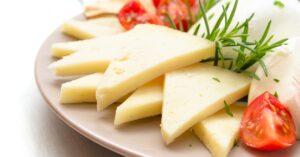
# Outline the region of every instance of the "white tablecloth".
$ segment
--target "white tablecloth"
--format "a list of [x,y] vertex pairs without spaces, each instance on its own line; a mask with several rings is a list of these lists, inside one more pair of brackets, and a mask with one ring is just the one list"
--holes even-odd
[[49,34],[64,21],[78,14],[82,11],[82,7],[77,0],[1,0],[0,7],[0,74],[0,149],[0,156],[47,157],[47,156],[56,157],[81,157],[86,156],[90,157],[95,156],[119,156],[114,153],[88,140],[74,131],[57,118],[44,101],[38,91],[34,78],[34,61],[39,48]]

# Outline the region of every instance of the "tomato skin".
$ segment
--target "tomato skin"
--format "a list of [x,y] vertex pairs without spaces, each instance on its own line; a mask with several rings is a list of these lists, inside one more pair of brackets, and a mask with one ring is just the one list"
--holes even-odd
[[123,27],[127,30],[129,30],[136,26],[137,24],[141,24],[148,23],[153,24],[162,25],[162,23],[158,17],[154,15],[149,14],[139,1],[133,0],[131,1],[130,1],[126,4],[123,7],[118,14],[118,17],[119,21]]
[[247,108],[244,112],[243,115],[240,128],[240,136],[243,143],[250,147],[261,150],[278,150],[283,149],[295,144],[296,140],[295,124],[290,113],[285,106],[281,104],[279,100],[274,96],[268,92],[265,92],[254,100]]
[[[152,0],[153,3],[156,8],[160,5],[160,3],[168,2],[168,3],[173,1],[174,2],[178,1],[185,2],[185,0]],[[199,1],[197,0],[188,0],[189,5],[192,7],[195,5],[193,4],[195,4]]]
[[[144,7],[142,6],[140,2],[136,0],[132,0],[125,4],[118,14],[118,18],[121,24],[126,30],[130,30],[131,29],[138,24],[148,23],[160,25],[163,25],[171,27],[171,23],[167,17],[167,13],[168,13],[175,24],[177,29],[180,29],[180,21],[181,21],[183,28],[184,31],[188,31],[188,24],[191,19],[186,5],[184,0],[154,0],[152,1],[154,5],[156,8],[156,15],[152,15],[148,13]],[[199,5],[197,0],[188,0],[188,2],[191,8],[192,14],[193,15],[195,15],[197,11]]]
[[162,0],[152,0],[153,3],[156,8],[158,7],[161,1]]

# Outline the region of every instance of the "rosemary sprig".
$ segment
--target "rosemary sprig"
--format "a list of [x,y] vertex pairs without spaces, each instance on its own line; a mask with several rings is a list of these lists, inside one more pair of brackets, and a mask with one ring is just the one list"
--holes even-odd
[[[241,23],[232,24],[238,5],[239,0],[235,0],[232,8],[229,12],[230,5],[232,4],[228,3],[222,6],[222,14],[218,17],[216,22],[212,28],[210,26],[209,19],[207,15],[207,10],[211,8],[215,4],[216,0],[207,0],[205,4],[201,4],[199,0],[199,11],[196,17],[197,20],[201,18],[203,19],[206,32],[201,35],[202,37],[215,42],[216,44],[216,52],[214,58],[214,64],[215,66],[219,65],[219,62],[222,62],[224,68],[225,66],[224,62],[226,57],[224,57],[222,52],[223,48],[227,47],[231,47],[233,51],[237,53],[237,57],[231,60],[231,63],[228,69],[232,70],[239,73],[243,72],[248,74],[254,78],[259,80],[259,78],[254,74],[247,71],[247,69],[257,63],[261,66],[264,71],[265,75],[268,76],[268,70],[262,59],[266,54],[272,52],[276,48],[280,46],[285,44],[288,39],[284,39],[271,43],[272,38],[273,40],[273,35],[269,35],[269,31],[273,22],[269,21],[260,39],[253,41],[249,41],[248,37],[249,35],[249,23],[252,19],[254,17],[254,13],[246,19]],[[193,34],[197,36],[200,29],[200,24],[198,24]],[[175,22],[170,18],[169,19],[171,24]],[[188,9],[191,7],[187,7]]]

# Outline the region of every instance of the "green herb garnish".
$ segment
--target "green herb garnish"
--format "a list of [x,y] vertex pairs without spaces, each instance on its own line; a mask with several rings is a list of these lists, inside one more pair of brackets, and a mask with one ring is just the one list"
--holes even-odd
[[279,92],[275,91],[274,95],[278,100],[279,96],[278,93]]
[[218,82],[221,82],[219,79],[214,77],[215,78],[211,78],[214,80]]
[[208,18],[208,20],[211,20],[215,15],[213,12]]
[[[224,57],[222,52],[223,48],[230,47],[233,51],[237,53],[237,57],[231,59],[230,65],[227,69],[240,73],[246,73],[258,80],[260,79],[254,73],[250,73],[245,70],[257,63],[261,66],[263,70],[265,75],[268,76],[268,70],[262,59],[266,54],[272,52],[276,48],[280,46],[285,44],[288,39],[283,39],[278,41],[272,42],[270,41],[273,39],[273,35],[269,35],[269,31],[272,23],[272,21],[269,21],[260,39],[258,39],[250,42],[248,38],[249,34],[249,23],[255,15],[253,14],[240,23],[239,22],[234,25],[232,24],[238,5],[238,0],[235,0],[233,6],[231,7],[231,3],[228,3],[222,6],[222,13],[217,19],[216,23],[211,28],[209,22],[210,17],[207,16],[207,11],[219,1],[213,0],[207,0],[204,4],[199,1],[199,11],[195,18],[197,21],[201,18],[203,19],[206,32],[200,35],[202,37],[215,42],[216,44],[216,51],[213,62],[215,66],[219,65],[220,61],[225,69],[225,63],[226,57]],[[200,24],[198,24],[193,34],[198,35],[200,28],[201,30]],[[169,19],[172,26],[176,29],[173,25],[174,21],[170,18]],[[192,21],[192,23],[196,21]]]
[[281,81],[278,79],[274,78],[274,80],[273,78],[274,82],[279,83]]
[[224,101],[224,105],[225,111],[229,116],[233,117],[233,113],[231,111],[229,106],[226,101]]
[[274,0],[274,3],[273,4],[279,8],[281,9],[285,7],[284,3],[282,1],[278,0]]

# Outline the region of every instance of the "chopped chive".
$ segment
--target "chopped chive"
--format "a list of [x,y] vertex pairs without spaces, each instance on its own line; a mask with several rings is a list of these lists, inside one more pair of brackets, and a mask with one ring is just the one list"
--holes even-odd
[[215,15],[215,13],[212,13],[208,18],[208,20],[211,20]]
[[198,35],[199,30],[201,26],[202,25],[198,24],[193,34],[193,35],[197,36],[195,35]]
[[275,91],[274,95],[278,100],[279,96],[278,93],[279,92]]
[[224,101],[224,105],[225,111],[230,117],[233,117],[233,113],[231,111],[229,106],[226,101]]
[[219,79],[214,77],[215,78],[211,78],[214,80],[218,82],[221,82]]
[[273,4],[279,8],[281,9],[285,7],[285,5],[282,1],[278,0],[275,0]]
[[279,83],[281,81],[278,79],[274,78],[274,80],[273,78],[274,82]]

